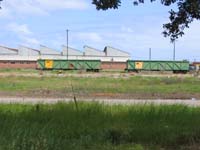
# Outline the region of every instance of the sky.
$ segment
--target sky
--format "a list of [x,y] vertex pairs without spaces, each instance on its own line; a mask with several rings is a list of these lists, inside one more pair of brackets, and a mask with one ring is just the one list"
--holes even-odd
[[[173,60],[173,45],[168,38],[163,37],[163,24],[169,22],[169,10],[177,7],[175,6],[162,6],[159,1],[152,3],[146,1],[145,3],[138,6],[133,6],[133,0],[122,0],[121,6],[118,10],[97,11],[94,5],[90,4],[92,0],[4,0],[1,4],[2,9],[0,11],[0,45],[1,45],[13,48],[18,48],[19,45],[23,45],[38,49],[41,44],[59,51],[61,51],[61,46],[66,44],[66,30],[69,29],[69,46],[83,51],[83,46],[87,45],[98,49],[103,50],[105,46],[110,46],[129,52],[132,59],[149,59],[149,48],[151,48],[152,58],[154,60]],[[190,28],[185,30],[185,35],[176,41],[176,60],[181,60],[200,61],[200,22],[194,21],[190,26]]]

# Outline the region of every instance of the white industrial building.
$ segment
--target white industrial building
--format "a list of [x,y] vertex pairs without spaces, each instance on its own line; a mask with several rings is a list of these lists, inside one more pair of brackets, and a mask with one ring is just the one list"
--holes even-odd
[[114,48],[110,46],[106,46],[104,49],[104,52],[106,56],[110,56],[115,57],[113,56],[118,57],[130,57],[130,54],[127,52]]
[[84,46],[84,54],[83,59],[88,60],[97,60],[106,61],[110,61],[110,58],[106,57],[105,52],[103,51],[101,51],[97,49],[93,48],[89,46]]
[[[83,52],[74,48],[68,47],[68,50],[67,47],[63,45],[62,47],[62,51],[58,51],[48,47],[41,45],[39,50],[20,45],[17,49],[10,48],[2,46],[0,46],[0,60],[14,60],[35,61],[39,59],[61,59],[78,60],[100,60],[103,62],[126,62],[131,57],[130,54],[124,51],[108,46],[107,46],[101,51],[97,49],[93,48],[89,46],[84,46]],[[67,58],[67,54],[68,52],[68,56]]]
[[109,61],[113,61],[124,62],[130,59],[131,57],[130,53],[117,49],[110,46],[106,46],[104,49],[105,56],[112,59]]
[[26,46],[20,45],[18,48],[18,54],[19,55],[15,56],[16,60],[31,61],[35,61],[40,58],[40,51]]
[[[67,46],[64,46],[63,44],[62,49],[62,54],[65,56],[67,56],[68,53],[68,56],[83,56],[83,52],[81,52],[81,51],[74,48],[68,47],[68,48],[67,50]],[[67,51],[68,51],[68,52],[67,53]]]
[[18,49],[18,55],[21,56],[39,56],[40,55],[40,51],[35,49],[31,48],[21,45],[20,45]]
[[62,52],[58,51],[43,45],[40,45],[40,59],[63,59],[62,54]]
[[19,58],[17,58],[18,56],[18,50],[17,49],[9,48],[4,46],[0,46],[0,60],[2,61],[6,60],[4,61],[11,60],[15,60]]
[[[83,52],[79,50],[69,47],[68,48],[68,59],[75,60],[73,59],[82,60],[100,60],[106,62],[112,61],[119,62],[125,62],[129,59],[131,58],[130,54],[124,51],[108,46],[105,47],[103,52],[97,49],[93,48],[89,46],[83,46],[84,50]],[[65,60],[67,57],[67,46],[62,46],[62,54]]]
[[6,47],[2,46],[0,46],[0,55],[17,55],[18,54],[18,50],[16,49]]
[[100,56],[105,57],[105,53],[102,51],[96,49],[89,46],[84,46],[84,55],[87,56]]
[[43,45],[40,45],[40,54],[43,55],[61,55],[61,52],[58,51]]

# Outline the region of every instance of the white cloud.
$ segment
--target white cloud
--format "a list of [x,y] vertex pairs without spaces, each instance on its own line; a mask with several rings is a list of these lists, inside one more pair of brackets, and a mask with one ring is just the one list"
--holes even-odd
[[0,13],[0,17],[11,16],[15,16],[16,14],[25,15],[46,15],[53,11],[57,10],[72,9],[85,9],[89,6],[88,5],[85,1],[85,0],[45,0],[10,0],[6,1],[4,0],[2,3],[2,9]]
[[24,41],[25,44],[34,45],[39,45],[40,43],[36,38],[32,37],[29,37],[23,36],[21,37],[22,41]]
[[10,18],[11,17],[10,14],[10,10],[6,8],[2,9],[0,11],[0,18]]
[[38,45],[39,43],[39,42],[34,36],[33,38],[33,33],[28,27],[28,25],[24,24],[11,23],[7,25],[7,30],[8,30],[12,33],[16,35],[17,36],[15,37],[20,39],[20,42],[22,42],[22,44],[27,45]]
[[9,28],[7,29],[18,34],[27,35],[31,35],[32,33],[29,29],[26,24],[24,24],[20,25],[15,23],[10,23],[12,24],[9,24],[7,28]]
[[41,8],[45,8],[47,10],[51,10],[66,9],[83,9],[87,8],[87,3],[83,0],[58,0],[54,1],[50,0],[52,1],[48,0],[35,0],[39,5]]

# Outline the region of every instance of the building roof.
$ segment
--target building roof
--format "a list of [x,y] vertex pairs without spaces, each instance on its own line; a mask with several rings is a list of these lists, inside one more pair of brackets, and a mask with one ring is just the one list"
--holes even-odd
[[10,55],[14,54],[17,54],[18,52],[18,50],[13,48],[11,48],[4,46],[0,46],[0,54],[4,54],[2,55],[9,54],[7,55],[12,54]]
[[20,45],[18,50],[18,54],[21,56],[39,56],[40,55],[40,51],[35,49],[31,48],[21,45]]
[[89,46],[85,45],[84,47],[84,51],[86,56],[105,56],[105,53],[104,52]]
[[40,45],[40,54],[43,55],[61,55],[61,52],[58,51],[51,48],[47,47],[43,45]]
[[127,52],[116,48],[110,46],[106,46],[104,49],[104,51],[106,54],[106,56],[125,56],[130,57],[131,56],[130,53]]
[[[83,52],[74,48],[70,47],[68,47],[68,55],[73,56],[83,56]],[[67,55],[67,46],[63,45],[62,48],[63,55]]]
[[31,48],[23,45],[19,45],[19,47],[23,47],[29,49],[33,51],[35,51],[39,53],[41,52],[37,49]]

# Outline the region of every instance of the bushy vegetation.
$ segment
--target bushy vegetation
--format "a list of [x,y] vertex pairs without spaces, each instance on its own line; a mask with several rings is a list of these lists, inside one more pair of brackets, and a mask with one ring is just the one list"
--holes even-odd
[[190,146],[198,146],[200,139],[200,108],[190,107],[179,105],[165,105],[161,106],[147,105],[136,105],[132,106],[112,105],[113,106],[94,103],[78,103],[78,110],[73,103],[60,103],[53,105],[20,105],[16,104],[4,105],[0,105],[0,149],[7,150],[85,150],[95,150],[108,150],[112,149],[117,150],[145,150],[172,149],[176,150],[178,149],[189,148],[193,149],[195,148]]

